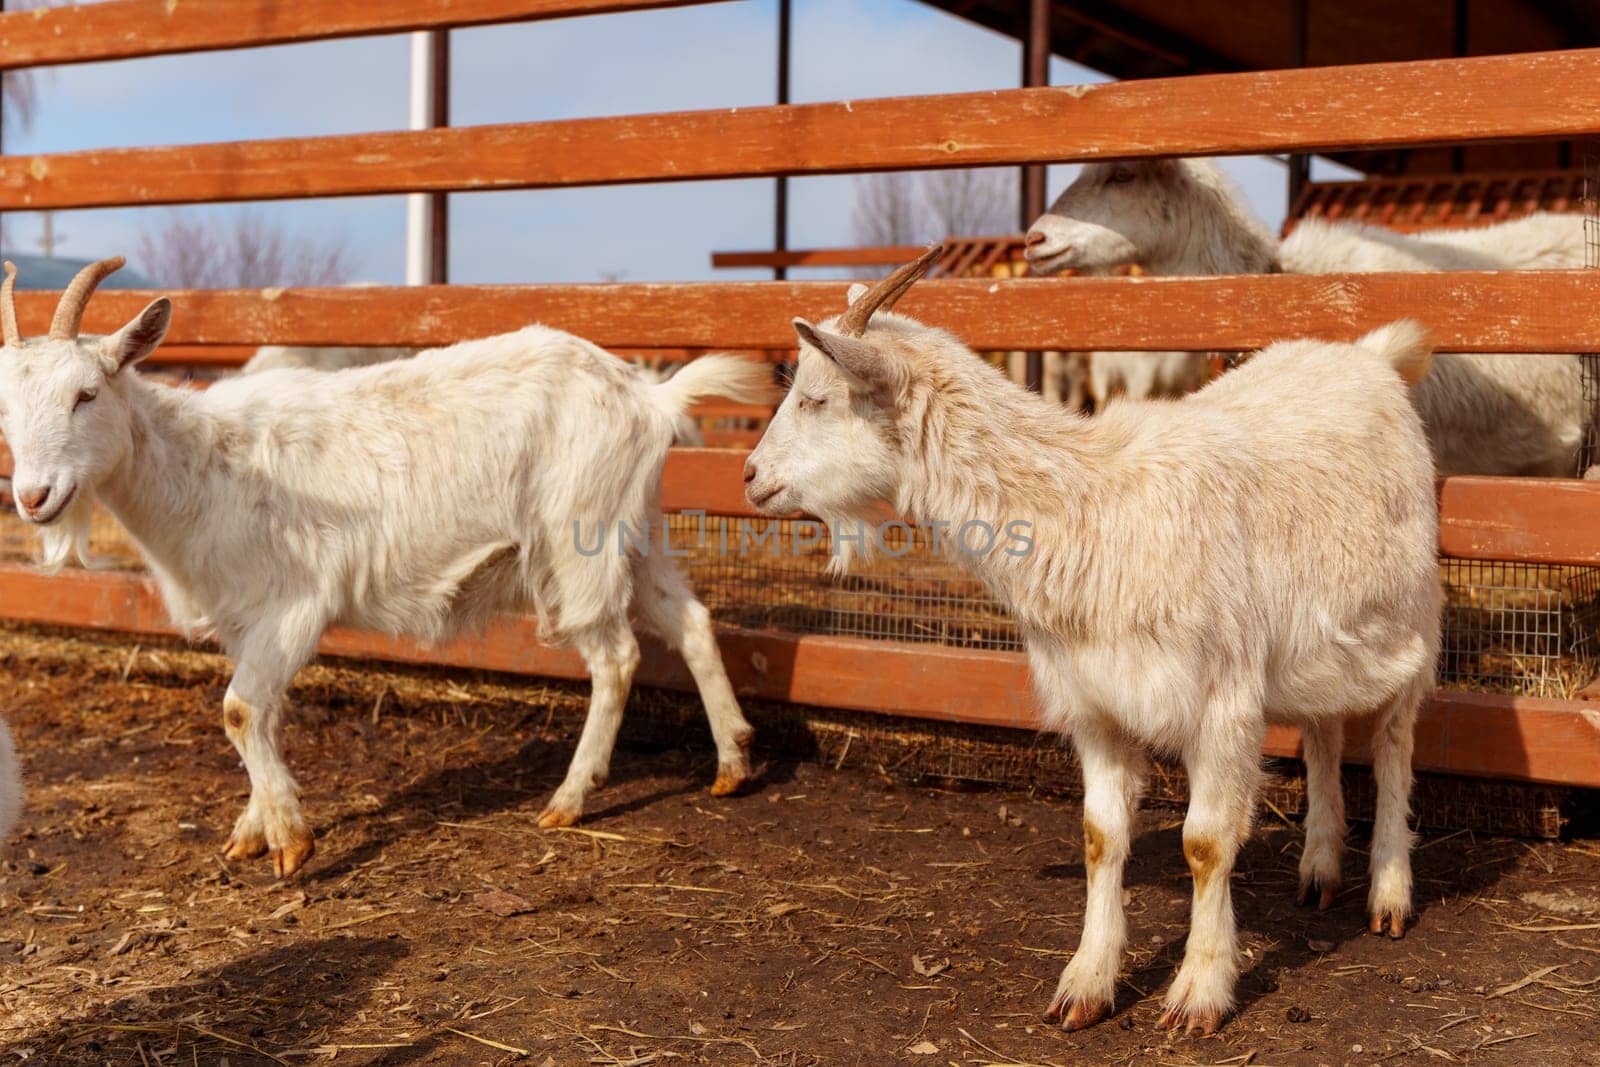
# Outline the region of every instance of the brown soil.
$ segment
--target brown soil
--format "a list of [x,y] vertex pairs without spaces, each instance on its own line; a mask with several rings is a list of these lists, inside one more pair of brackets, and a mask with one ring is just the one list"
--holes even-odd
[[[1073,802],[1016,792],[939,789],[764,755],[763,777],[746,795],[719,801],[705,795],[715,766],[702,726],[666,750],[624,737],[612,778],[577,831],[537,832],[533,820],[571,752],[585,689],[457,673],[318,666],[301,674],[289,742],[320,848],[303,877],[276,884],[264,863],[226,865],[217,853],[246,794],[246,779],[218,726],[225,662],[175,645],[0,630],[3,699],[30,773],[30,810],[5,862],[0,927],[0,1044],[26,1061],[47,1064],[441,1063],[1113,1064],[1600,1063],[1600,847],[1584,842],[1540,844],[1457,835],[1427,839],[1417,857],[1420,919],[1402,943],[1365,936],[1358,829],[1346,868],[1353,882],[1326,915],[1292,906],[1298,831],[1272,819],[1257,830],[1233,883],[1248,955],[1239,1014],[1213,1039],[1170,1039],[1156,1027],[1160,995],[1182,948],[1189,885],[1174,810],[1146,810],[1127,882],[1133,948],[1115,1017],[1088,1032],[1069,1036],[1039,1017],[1078,934],[1085,894],[1077,809]],[[681,709],[681,697],[641,692],[630,709],[636,722]]]

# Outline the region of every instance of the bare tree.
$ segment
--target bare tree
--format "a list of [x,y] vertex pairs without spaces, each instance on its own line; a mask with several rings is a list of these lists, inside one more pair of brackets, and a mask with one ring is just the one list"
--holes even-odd
[[244,208],[228,218],[213,220],[179,210],[168,211],[164,225],[141,232],[136,253],[139,264],[157,285],[185,288],[256,288],[284,285],[324,286],[349,282],[353,269],[347,242],[341,234],[319,237],[299,234],[253,210]]
[[858,244],[870,247],[912,244],[920,241],[922,230],[916,189],[911,175],[901,172],[862,175],[856,179],[853,215],[853,232]]
[[1016,229],[1018,192],[1016,168],[986,168],[982,169],[948,170],[923,173],[919,183],[926,215],[935,232],[929,236],[933,239],[952,236],[989,236],[1010,233]]
[[1014,231],[1017,196],[1017,173],[1011,168],[929,171],[916,176],[902,172],[863,175],[856,180],[852,228],[858,245],[879,246],[915,244],[957,236],[990,236]]
[[[0,123],[8,130],[29,130],[38,112],[40,77],[43,72],[36,69],[25,69],[0,73]],[[2,7],[8,11],[18,11],[60,5],[67,0],[4,0]]]

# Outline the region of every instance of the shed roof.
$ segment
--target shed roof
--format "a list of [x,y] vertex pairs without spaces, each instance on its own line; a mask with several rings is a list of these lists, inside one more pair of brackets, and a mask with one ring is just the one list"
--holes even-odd
[[[1127,79],[1289,68],[1296,66],[1293,2],[1282,0],[1052,0],[1051,31],[1052,53],[1119,79]],[[1465,11],[1463,52],[1471,56],[1600,46],[1600,4],[1592,0],[1407,0],[1306,0],[1306,66],[1321,66],[1453,57],[1457,52],[1457,9]],[[1570,146],[1549,143],[1529,146],[1478,145],[1464,149],[1461,159],[1467,171],[1570,167],[1580,161]],[[1448,148],[1349,153],[1335,157],[1367,173],[1438,173],[1450,171],[1456,159]],[[1018,39],[1024,35],[1027,0],[923,0],[929,4]]]

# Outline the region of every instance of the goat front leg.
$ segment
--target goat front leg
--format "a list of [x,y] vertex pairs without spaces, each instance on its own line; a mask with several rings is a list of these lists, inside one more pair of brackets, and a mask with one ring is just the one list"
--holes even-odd
[[1046,1017],[1060,1019],[1064,1030],[1080,1030],[1110,1016],[1127,933],[1122,899],[1124,866],[1131,850],[1132,824],[1148,763],[1143,752],[1109,728],[1087,724],[1075,725],[1071,736],[1083,771],[1085,790],[1083,825],[1087,899],[1079,947],[1062,973]]
[[282,756],[281,739],[282,714],[287,686],[296,672],[310,658],[322,626],[306,623],[265,632],[247,634],[236,652],[236,669],[223,701],[224,730],[245,764],[251,783],[250,798],[223,850],[227,859],[237,861],[270,855],[276,875],[284,879],[299,871],[315,851],[314,836],[300,809],[299,789]]
[[1432,681],[1431,677],[1420,678],[1378,712],[1372,740],[1373,765],[1377,788],[1376,810],[1370,858],[1369,927],[1372,934],[1386,934],[1393,939],[1403,938],[1412,910],[1413,883],[1410,854],[1414,838],[1408,826],[1415,722],[1420,701]]
[[579,638],[575,643],[591,674],[591,699],[578,745],[566,777],[540,815],[537,825],[545,829],[573,826],[580,819],[588,791],[604,783],[609,773],[609,764],[639,655],[637,640],[624,619],[605,624]]
[[1183,755],[1190,786],[1190,800],[1183,831],[1183,851],[1193,878],[1191,925],[1182,963],[1166,997],[1161,1026],[1204,1036],[1215,1032],[1231,1009],[1239,967],[1236,922],[1232,905],[1230,879],[1235,860],[1250,830],[1258,788],[1261,745],[1265,730],[1260,719],[1230,722],[1213,717]]
[[635,602],[642,622],[682,654],[695,681],[702,700],[718,754],[718,772],[710,792],[715,796],[728,796],[740,790],[750,778],[749,754],[755,731],[743,715],[726,672],[708,612],[672,561],[657,555],[643,556],[636,567]]
[[1298,904],[1305,907],[1315,898],[1319,910],[1329,910],[1342,886],[1341,864],[1346,828],[1340,769],[1343,746],[1343,725],[1341,720],[1334,718],[1304,725],[1301,730],[1307,783],[1307,813],[1304,821],[1305,841],[1299,868]]

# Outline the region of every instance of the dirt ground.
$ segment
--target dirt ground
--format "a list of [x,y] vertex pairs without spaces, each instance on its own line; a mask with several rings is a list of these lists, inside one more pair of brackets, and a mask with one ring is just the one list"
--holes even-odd
[[[1113,1019],[1069,1036],[1040,1018],[1079,931],[1085,891],[1076,805],[1016,791],[938,788],[762,753],[762,777],[746,796],[710,799],[714,762],[703,726],[666,748],[625,736],[611,778],[578,830],[540,833],[533,820],[572,752],[585,689],[450,672],[321,665],[301,674],[288,742],[320,848],[303,877],[275,883],[266,864],[226,865],[217,852],[246,796],[246,777],[219,729],[225,661],[167,643],[0,629],[0,691],[30,775],[31,803],[0,880],[0,1045],[20,1061],[47,1064],[613,1064],[1352,1064],[1410,1062],[1600,1065],[1600,845],[1432,836],[1417,853],[1420,921],[1398,944],[1364,935],[1361,828],[1354,832],[1346,892],[1326,915],[1292,906],[1298,831],[1269,816],[1258,829],[1233,883],[1248,957],[1239,1014],[1212,1039],[1171,1039],[1156,1027],[1161,993],[1182,950],[1189,889],[1174,810],[1146,810],[1127,884],[1133,949]],[[680,696],[640,692],[629,711],[638,722],[684,703]]]

